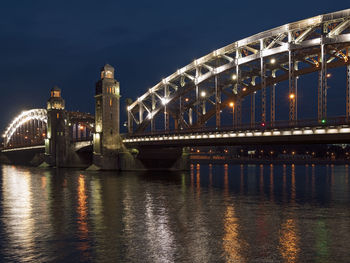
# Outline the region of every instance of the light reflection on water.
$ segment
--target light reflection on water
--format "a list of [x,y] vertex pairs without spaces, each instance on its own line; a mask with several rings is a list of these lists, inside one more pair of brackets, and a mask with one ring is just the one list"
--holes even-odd
[[350,230],[350,191],[348,166],[288,165],[213,165],[193,164],[189,173],[135,173],[91,172],[72,170],[52,170],[7,166],[1,166],[0,247],[0,261],[34,262],[182,262],[329,262],[336,258],[337,262],[348,262]]

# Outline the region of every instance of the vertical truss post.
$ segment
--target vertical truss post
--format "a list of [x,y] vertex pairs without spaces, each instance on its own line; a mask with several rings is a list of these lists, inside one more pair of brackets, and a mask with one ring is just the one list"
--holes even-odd
[[35,144],[36,140],[36,124],[35,119],[32,119],[31,122],[31,134],[32,132],[31,137],[31,141],[32,139]]
[[347,121],[349,121],[350,119],[350,65],[347,65],[347,71],[346,69],[347,79],[346,96],[346,113]]
[[[132,132],[132,119],[131,112],[128,108],[128,133],[131,134]],[[74,133],[74,128],[73,131]]]
[[266,66],[262,57],[261,60],[261,93],[262,91],[261,98],[261,120],[264,124],[266,121]]
[[138,104],[139,108],[139,126],[143,121],[143,117],[144,109],[141,101],[140,100]]
[[[261,93],[262,91],[261,98],[261,119],[262,123],[265,123],[266,121],[266,67],[262,53],[261,56],[260,60],[261,76]],[[260,42],[260,53],[265,48],[263,39],[261,39]]]
[[295,122],[296,118],[296,93],[295,89],[296,85],[295,84],[296,80],[295,75],[295,69],[294,62],[295,64],[294,58],[294,54],[290,49],[289,52],[289,68],[288,66],[289,72],[288,70],[289,76],[289,92],[288,96],[289,100],[289,120],[291,124]]
[[251,115],[250,119],[251,123],[251,127],[254,127],[255,125],[255,90],[251,95]]
[[155,122],[153,114],[156,107],[156,104],[155,95],[153,91],[151,97],[152,102],[151,109],[151,132],[155,131]]
[[218,83],[218,77],[216,74],[215,79],[215,102],[216,120],[216,129],[219,129],[221,124],[221,92]]
[[190,108],[188,114],[189,121],[189,125],[192,126],[193,122],[193,112],[192,108]]
[[182,96],[180,96],[179,99],[180,108],[179,109],[179,128],[182,129],[183,129],[184,117],[184,100]]
[[[199,85],[196,84],[196,101],[195,106],[196,120],[199,124],[201,122],[201,118],[199,108],[200,108],[199,103],[200,105],[199,89]],[[196,82],[198,78],[201,74],[201,71],[199,67],[196,67],[196,74],[195,78]]]
[[169,89],[168,85],[165,85],[164,88],[164,97],[166,101],[164,107],[164,130],[167,131],[169,130],[169,111],[168,113],[169,107],[167,105],[168,101]]
[[[295,119],[297,122],[298,118],[298,81],[299,77],[298,75],[295,79]],[[295,64],[295,69],[297,69],[297,64]]]
[[318,91],[318,121],[320,122],[324,119],[326,118],[327,106],[326,98],[327,94],[327,79],[326,77],[327,73],[327,69],[326,60],[325,46],[323,43],[323,37],[322,40],[320,47],[321,51],[319,60],[321,65],[321,68],[319,72]]
[[237,62],[236,69],[236,89],[237,95],[238,95],[234,106],[235,108],[235,126],[237,127],[241,126],[241,103],[240,92],[241,88],[240,83],[241,74],[240,69]]
[[275,120],[275,90],[276,84],[274,84],[271,86],[270,101],[270,114],[271,114],[270,118],[271,126],[274,126]]
[[[346,115],[347,121],[350,121],[350,64],[348,64],[346,68],[347,81],[346,92]],[[349,59],[349,48],[347,48],[346,54],[346,58]]]

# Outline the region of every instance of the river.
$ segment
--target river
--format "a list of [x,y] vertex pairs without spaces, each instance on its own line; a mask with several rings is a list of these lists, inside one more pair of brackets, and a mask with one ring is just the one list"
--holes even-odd
[[168,172],[91,172],[67,169],[46,169],[1,165],[0,170],[0,262],[7,262],[350,262],[350,198],[349,167],[345,165],[204,165],[194,164],[189,172],[172,173]]

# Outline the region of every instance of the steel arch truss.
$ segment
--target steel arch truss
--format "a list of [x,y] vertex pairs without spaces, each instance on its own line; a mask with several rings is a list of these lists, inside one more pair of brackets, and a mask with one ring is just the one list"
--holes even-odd
[[[275,118],[275,101],[274,97],[276,84],[283,81],[288,81],[290,101],[289,110],[289,120],[292,122],[297,120],[296,89],[298,76],[318,71],[319,75],[318,102],[318,119],[320,120],[326,117],[326,110],[327,68],[349,65],[350,27],[350,9],[342,11],[319,16],[288,24],[257,34],[230,44],[196,60],[164,79],[128,106],[128,126],[129,134],[135,134],[144,133],[146,129],[155,130],[155,119],[160,120],[165,130],[174,129],[187,129],[203,127],[209,119],[215,116],[216,120],[216,128],[220,128],[220,113],[226,107],[232,107],[235,125],[239,125],[242,113],[240,108],[241,102],[246,96],[251,95],[251,122],[263,122],[267,121],[266,109],[268,106],[266,102],[267,87],[272,87],[271,91],[270,120],[272,126]],[[255,93],[259,90],[261,94],[261,117],[255,121]],[[171,118],[174,124],[170,127]],[[346,99],[349,104],[350,99]]]
[[20,114],[15,118],[13,120],[7,128],[3,135],[4,141],[4,146],[7,147],[9,146],[12,147],[28,145],[41,144],[43,143],[46,135],[47,125],[47,113],[46,109],[30,109],[32,110],[25,111]]

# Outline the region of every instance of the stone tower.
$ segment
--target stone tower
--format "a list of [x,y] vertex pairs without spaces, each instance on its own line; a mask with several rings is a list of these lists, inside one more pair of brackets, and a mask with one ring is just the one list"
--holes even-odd
[[120,120],[119,106],[120,94],[120,89],[119,82],[114,79],[114,68],[107,64],[101,70],[101,79],[96,83],[95,104],[95,131],[93,144],[94,158],[94,164],[103,169],[111,170],[118,169],[118,152],[121,147],[121,140],[119,132]]
[[61,96],[61,91],[56,85],[51,91],[51,95],[47,103],[47,114],[48,118],[47,127],[47,138],[45,141],[45,149],[46,161],[50,166],[54,166],[59,167],[63,166],[67,155],[67,142],[67,138],[69,138],[66,128],[66,119],[65,102]]

